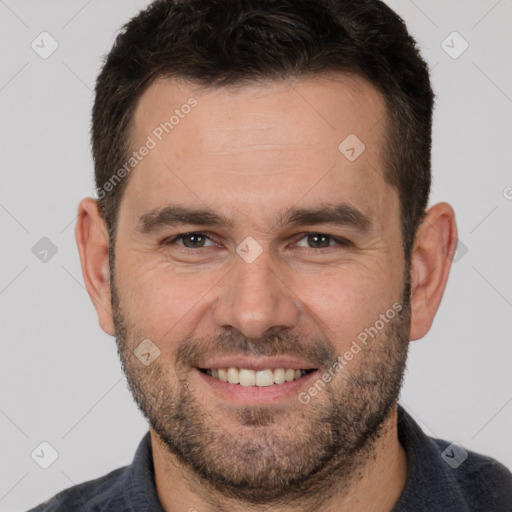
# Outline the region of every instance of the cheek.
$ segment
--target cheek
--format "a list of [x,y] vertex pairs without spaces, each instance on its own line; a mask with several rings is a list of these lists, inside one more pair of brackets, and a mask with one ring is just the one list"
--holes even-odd
[[353,265],[346,268],[341,268],[317,275],[296,277],[295,289],[302,290],[298,295],[306,308],[305,313],[314,316],[313,320],[319,323],[324,335],[341,349],[348,345],[363,331],[370,326],[374,325],[377,320],[391,308],[394,302],[401,300],[401,280],[391,268],[387,268],[387,272],[383,272],[360,265]]
[[116,280],[122,299],[123,312],[129,318],[131,323],[148,333],[147,336],[155,340],[160,340],[177,337],[182,337],[191,330],[186,328],[192,322],[197,324],[204,312],[216,283],[221,279],[225,271],[217,270],[198,270],[185,272],[175,269],[164,263],[147,262],[137,266],[127,265],[118,272],[116,263]]

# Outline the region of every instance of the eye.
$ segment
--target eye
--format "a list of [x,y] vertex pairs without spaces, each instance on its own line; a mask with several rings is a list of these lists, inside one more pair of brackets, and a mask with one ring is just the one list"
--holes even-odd
[[320,233],[305,233],[300,240],[305,240],[305,244],[295,244],[301,247],[305,247],[315,249],[320,249],[332,247],[334,245],[339,245],[347,247],[351,247],[352,243],[345,239],[331,236],[326,234]]
[[[178,235],[164,240],[161,244],[165,246],[174,245],[178,245],[190,249],[194,249],[198,248],[215,246],[216,245],[210,237],[204,233],[196,232],[191,232]],[[205,245],[207,241],[211,242],[211,245]],[[176,243],[181,242],[183,243]]]
[[[294,245],[305,248],[314,249],[326,249],[335,246],[354,247],[351,242],[343,238],[335,237],[322,233],[303,233],[301,238]],[[167,246],[176,245],[188,249],[197,249],[217,246],[210,236],[201,232],[190,232],[181,234],[165,239],[161,243],[162,246]]]

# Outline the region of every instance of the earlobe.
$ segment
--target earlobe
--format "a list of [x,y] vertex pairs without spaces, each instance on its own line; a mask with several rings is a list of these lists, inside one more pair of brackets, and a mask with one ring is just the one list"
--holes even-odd
[[426,335],[431,326],[441,301],[447,282],[457,243],[457,228],[453,208],[448,204],[443,202],[432,206],[418,229],[411,257],[411,325],[410,340],[417,340]]
[[78,214],[75,232],[76,240],[80,256],[82,272],[86,288],[96,310],[100,326],[107,334],[114,335],[114,327],[112,317],[109,262],[109,246],[108,233],[103,219],[98,209],[96,201],[90,197],[81,201],[78,208]]

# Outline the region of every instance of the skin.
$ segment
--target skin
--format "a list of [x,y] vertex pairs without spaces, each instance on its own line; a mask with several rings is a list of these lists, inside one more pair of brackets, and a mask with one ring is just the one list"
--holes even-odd
[[[376,349],[363,350],[332,383],[329,392],[320,393],[307,405],[299,404],[296,394],[312,385],[305,382],[291,398],[258,402],[253,395],[242,405],[214,392],[192,368],[177,370],[177,357],[185,339],[212,340],[208,354],[215,354],[215,337],[230,331],[257,345],[276,329],[296,334],[308,347],[321,339],[338,354],[345,354],[354,338],[402,298],[405,265],[400,228],[398,192],[384,180],[382,153],[385,132],[383,96],[370,84],[357,76],[330,74],[322,78],[253,84],[238,88],[207,89],[176,80],[156,80],[142,96],[134,115],[133,148],[142,146],[150,132],[192,96],[199,104],[133,169],[120,206],[115,252],[115,284],[127,332],[123,354],[134,379],[148,395],[151,389],[178,389],[180,377],[189,385],[190,398],[211,425],[221,425],[224,433],[240,442],[258,438],[262,428],[246,422],[250,408],[258,420],[268,419],[273,439],[292,442],[301,425],[307,428],[329,404],[329,398],[350,388],[348,377],[378,364]],[[407,459],[398,440],[395,403],[379,433],[344,476],[327,484],[333,489],[291,505],[276,501],[262,505],[240,502],[207,485],[171,452],[154,429],[150,428],[158,496],[164,509],[176,511],[242,510],[313,510],[321,504],[323,511],[388,511],[395,505],[406,482]],[[422,338],[430,329],[446,285],[458,235],[453,210],[446,202],[430,207],[416,237],[411,260],[410,330],[406,341]],[[86,197],[79,206],[76,234],[86,288],[95,306],[101,328],[110,335],[116,335],[111,296],[107,229],[94,200]],[[365,235],[351,227],[328,224],[292,228],[275,224],[276,214],[292,206],[311,207],[342,201],[352,204],[371,218],[372,230]],[[210,208],[232,220],[234,228],[188,225],[163,228],[156,233],[140,233],[139,217],[169,203]],[[150,338],[160,349],[160,357],[143,371],[128,354],[144,338]],[[214,241],[203,248],[188,249],[182,245],[160,245],[165,238],[189,232],[208,233]],[[338,151],[338,146],[349,134],[356,134],[367,148],[353,163]],[[321,233],[349,240],[354,246],[309,247],[304,233]],[[255,239],[263,251],[251,264],[243,260],[235,250],[248,235]]]

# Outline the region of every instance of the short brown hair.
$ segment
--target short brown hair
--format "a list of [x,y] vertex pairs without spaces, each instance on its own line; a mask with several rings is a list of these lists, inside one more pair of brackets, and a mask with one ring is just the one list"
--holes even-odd
[[431,183],[431,130],[434,95],[430,85],[428,69],[402,19],[380,0],[156,0],[124,26],[106,59],[96,84],[91,133],[96,186],[99,192],[98,205],[113,241],[115,236],[119,206],[128,177],[109,187],[104,187],[130,156],[130,132],[135,108],[141,95],[157,77],[182,78],[201,85],[215,87],[248,83],[252,80],[279,79],[320,74],[329,71],[351,72],[363,76],[384,95],[387,109],[386,119],[385,178],[399,193],[404,257],[409,261],[417,227],[425,215]]

